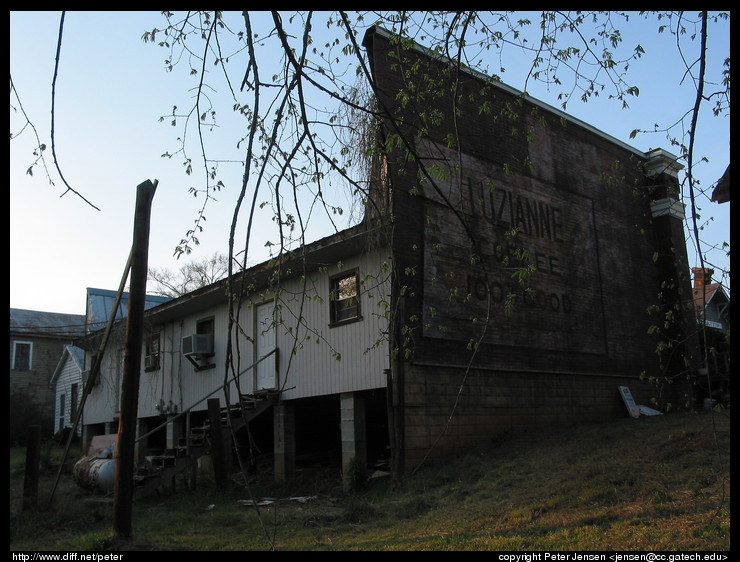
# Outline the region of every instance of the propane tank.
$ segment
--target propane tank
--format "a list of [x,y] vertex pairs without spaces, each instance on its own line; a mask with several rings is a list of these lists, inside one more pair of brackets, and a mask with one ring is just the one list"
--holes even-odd
[[98,456],[81,458],[74,466],[73,471],[73,476],[76,483],[83,488],[93,491],[99,491],[107,494],[113,492],[115,483],[115,469],[116,465],[115,456],[116,446],[113,442],[110,447],[104,451]]

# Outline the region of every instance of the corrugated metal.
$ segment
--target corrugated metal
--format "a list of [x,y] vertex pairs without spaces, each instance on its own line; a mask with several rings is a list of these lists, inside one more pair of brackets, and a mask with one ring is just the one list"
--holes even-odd
[[[171,386],[176,390],[178,385],[182,398],[182,408],[189,408],[217,389],[224,383],[224,365],[226,353],[226,338],[227,312],[225,304],[198,315],[185,319],[181,325],[181,330],[176,334],[180,337],[174,339],[173,343],[176,347],[176,353],[179,358],[179,366],[181,374],[180,382],[175,378]],[[207,363],[214,367],[199,370],[181,354],[181,338],[190,335],[197,333],[197,322],[209,318],[213,318],[214,331],[213,336],[214,345],[213,349],[214,355],[206,359]],[[206,409],[207,405],[204,401],[197,409]],[[213,396],[223,399],[222,392]]]
[[[342,270],[360,268],[362,320],[333,328],[329,327],[329,277],[341,270],[335,265],[309,274],[304,281],[299,277],[285,282],[276,298],[274,294],[255,295],[251,302],[243,302],[238,319],[232,331],[233,351],[229,378],[240,371],[240,391],[247,394],[253,390],[254,370],[249,368],[257,359],[253,343],[257,329],[255,318],[256,306],[266,299],[276,307],[275,339],[278,349],[279,385],[284,391],[284,398],[289,399],[384,387],[386,383],[384,371],[388,366],[386,302],[390,291],[381,253],[348,258],[343,265]],[[207,410],[206,397],[211,394],[225,404],[224,391],[219,390],[226,380],[226,346],[228,327],[228,309],[225,301],[218,305],[156,327],[160,335],[160,368],[153,371],[141,371],[138,417],[159,416],[165,406],[168,413],[179,413],[197,404],[195,410]],[[117,417],[121,366],[116,356],[122,356],[122,342],[111,342],[102,367],[103,380],[92,392],[85,414],[85,423],[111,421]],[[207,360],[214,367],[198,370],[181,352],[182,337],[197,333],[197,322],[207,318],[214,319],[214,355]],[[233,382],[230,386],[231,403],[235,403],[239,391]]]
[[[284,392],[284,398],[289,399],[384,387],[386,383],[384,369],[388,368],[389,355],[387,337],[388,323],[385,304],[388,300],[389,288],[379,254],[351,258],[344,261],[341,268],[334,266],[323,272],[316,272],[308,276],[303,294],[303,284],[297,281],[287,284],[279,302],[277,334],[277,344],[280,351],[279,364],[279,383]],[[360,299],[362,320],[330,328],[329,276],[349,269],[359,268],[361,287]]]
[[[255,318],[256,307],[266,299],[276,307],[275,342],[279,350],[279,386],[284,392],[284,398],[289,399],[384,387],[386,383],[384,371],[388,366],[387,322],[385,305],[389,289],[380,254],[347,259],[343,265],[344,271],[358,266],[361,280],[362,320],[333,328],[329,327],[329,277],[340,270],[336,266],[308,275],[305,282],[300,278],[286,281],[275,300],[273,294],[259,295],[242,305],[237,325],[233,327],[233,367],[228,374],[229,378],[241,371],[239,390],[244,393],[252,392],[255,377],[253,369],[248,369],[257,359],[253,343],[258,329]],[[160,332],[163,358],[160,370],[142,375],[140,402],[140,416],[157,415],[155,405],[161,402],[178,404],[178,411],[189,408],[223,385],[226,379],[225,365],[228,324],[228,310],[225,304],[164,326]],[[215,367],[199,371],[181,354],[180,344],[182,337],[195,333],[198,321],[210,317],[214,318],[214,355],[209,360]],[[232,382],[230,392],[232,403],[238,394],[236,386]],[[220,391],[213,395],[225,403],[224,393]],[[206,402],[201,402],[195,410],[206,410]]]
[[[112,336],[102,360],[98,382],[92,389],[85,403],[83,419],[85,425],[110,422],[118,418],[120,403],[120,390],[123,356],[123,341],[118,337]],[[91,368],[89,356],[86,360],[86,370]]]

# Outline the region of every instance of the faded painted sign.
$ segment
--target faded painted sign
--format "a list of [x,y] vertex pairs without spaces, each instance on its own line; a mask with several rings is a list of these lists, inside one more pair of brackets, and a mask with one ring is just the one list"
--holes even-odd
[[477,339],[485,328],[485,341],[497,344],[532,348],[605,353],[604,320],[592,200],[530,177],[507,175],[500,166],[426,142],[417,148],[429,157],[423,161],[434,181],[421,181],[420,195],[427,198],[424,240],[424,332],[425,336],[461,340]]

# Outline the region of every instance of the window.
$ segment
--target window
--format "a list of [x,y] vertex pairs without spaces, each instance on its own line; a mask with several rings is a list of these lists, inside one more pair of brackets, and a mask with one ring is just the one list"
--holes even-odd
[[151,334],[146,337],[145,346],[145,354],[144,363],[145,371],[157,370],[160,366],[160,333],[154,333],[156,334]]
[[61,394],[59,397],[59,406],[58,421],[59,425],[58,430],[62,430],[65,426],[65,395]]
[[196,331],[197,334],[209,334],[213,337],[214,329],[214,318],[212,317],[207,319],[201,320],[197,322]]
[[199,320],[196,325],[196,334],[208,336],[207,351],[202,354],[205,356],[210,356],[214,355],[214,328],[215,322],[213,317],[210,318]]
[[26,371],[31,370],[32,347],[32,343],[30,342],[15,341],[13,351],[13,370]]
[[359,294],[359,277],[358,270],[356,269],[349,272],[334,276],[330,280],[330,317],[331,325],[338,325],[358,320],[361,320]]
[[70,393],[71,397],[70,417],[72,421],[76,417],[78,408],[78,385],[79,384],[75,383],[71,385]]

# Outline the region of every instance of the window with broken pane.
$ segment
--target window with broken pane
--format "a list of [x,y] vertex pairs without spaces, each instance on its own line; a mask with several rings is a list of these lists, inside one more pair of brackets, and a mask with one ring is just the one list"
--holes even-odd
[[354,270],[343,274],[332,277],[330,281],[331,290],[330,301],[331,324],[339,324],[353,320],[360,319],[359,280],[358,271]]

